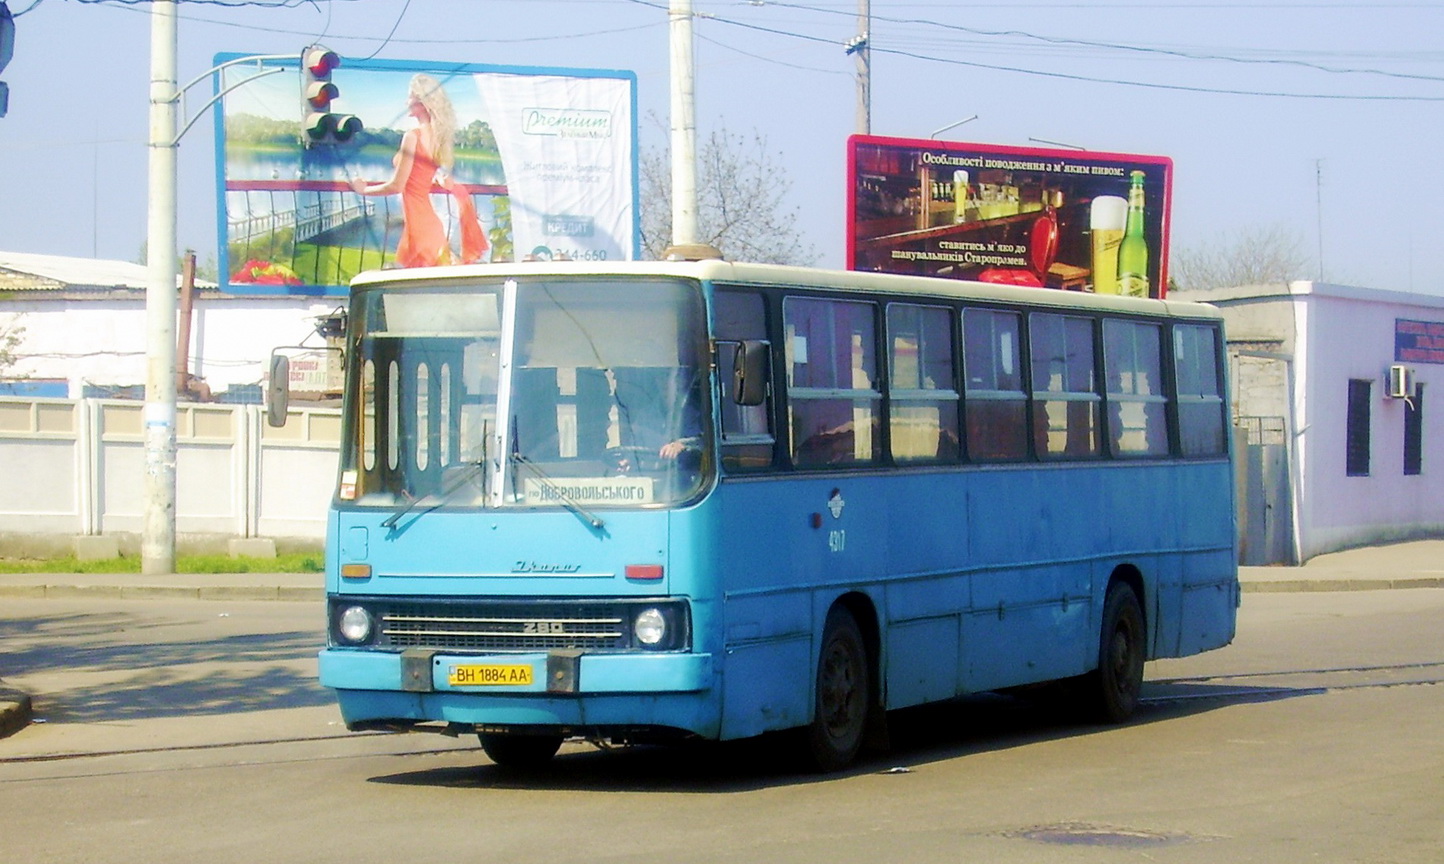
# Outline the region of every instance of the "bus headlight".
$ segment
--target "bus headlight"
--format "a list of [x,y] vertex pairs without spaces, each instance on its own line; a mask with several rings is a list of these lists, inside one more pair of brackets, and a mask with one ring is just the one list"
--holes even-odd
[[667,637],[667,618],[659,608],[649,607],[638,613],[633,624],[633,631],[638,643],[647,647],[654,647],[662,644]]
[[361,644],[370,640],[373,634],[374,620],[368,611],[360,606],[350,606],[343,610],[337,619],[337,631],[342,640],[351,644]]

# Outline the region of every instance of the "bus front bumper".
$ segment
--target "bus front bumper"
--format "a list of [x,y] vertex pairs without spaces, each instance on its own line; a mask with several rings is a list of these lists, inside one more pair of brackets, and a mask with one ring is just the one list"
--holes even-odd
[[557,652],[477,656],[414,650],[398,653],[329,647],[319,653],[320,683],[336,690],[342,713],[349,726],[378,720],[512,726],[565,726],[658,725],[715,735],[714,674],[711,654],[649,653],[592,654]]

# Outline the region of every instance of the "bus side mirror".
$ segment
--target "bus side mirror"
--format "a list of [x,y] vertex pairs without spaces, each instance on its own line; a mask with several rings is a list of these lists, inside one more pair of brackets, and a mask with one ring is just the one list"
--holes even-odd
[[289,383],[290,377],[289,358],[284,354],[272,353],[266,392],[266,413],[268,425],[275,427],[283,427],[286,423],[289,404]]
[[762,405],[767,397],[770,345],[766,341],[756,340],[745,340],[737,344],[733,365],[733,399],[739,405],[749,407]]

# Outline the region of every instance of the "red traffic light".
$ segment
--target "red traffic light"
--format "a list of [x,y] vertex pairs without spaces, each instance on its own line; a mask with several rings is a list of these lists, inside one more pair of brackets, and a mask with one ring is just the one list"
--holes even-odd
[[318,46],[313,46],[304,52],[302,58],[302,64],[311,75],[317,78],[324,78],[340,65],[340,57],[334,52]]
[[305,96],[307,102],[314,108],[318,110],[325,110],[339,94],[338,86],[330,82],[317,82],[308,84]]

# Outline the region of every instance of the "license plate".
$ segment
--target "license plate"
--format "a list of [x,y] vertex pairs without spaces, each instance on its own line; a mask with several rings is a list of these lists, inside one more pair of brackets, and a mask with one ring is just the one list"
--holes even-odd
[[454,665],[449,668],[448,683],[452,686],[524,686],[533,684],[533,671],[531,665]]

